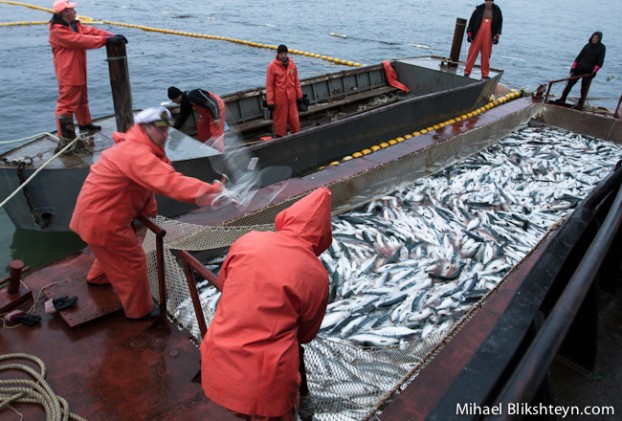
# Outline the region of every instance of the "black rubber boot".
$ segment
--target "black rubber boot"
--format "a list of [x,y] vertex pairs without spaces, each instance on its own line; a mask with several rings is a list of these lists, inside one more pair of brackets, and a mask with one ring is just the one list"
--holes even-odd
[[99,131],[101,130],[101,126],[95,125],[91,123],[92,124],[86,125],[80,125],[79,128],[81,132],[94,132]]

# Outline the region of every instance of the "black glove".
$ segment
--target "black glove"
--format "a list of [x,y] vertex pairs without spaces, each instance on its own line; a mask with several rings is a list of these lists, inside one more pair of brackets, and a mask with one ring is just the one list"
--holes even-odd
[[472,38],[469,34],[467,37],[467,42],[470,43],[471,43],[473,39]]
[[128,42],[127,38],[122,35],[113,35],[107,39],[107,43],[118,46],[120,45],[127,44]]
[[593,72],[595,71],[591,72],[591,78],[594,78],[596,76],[597,72]]
[[267,104],[267,108],[271,111],[273,111],[275,107],[274,104]]
[[493,44],[496,44],[494,45],[498,44],[499,40],[499,35],[496,35],[493,39]]
[[299,97],[296,101],[297,103],[297,108],[299,112],[304,112],[308,111],[308,108],[309,102],[305,94],[304,97],[300,98]]

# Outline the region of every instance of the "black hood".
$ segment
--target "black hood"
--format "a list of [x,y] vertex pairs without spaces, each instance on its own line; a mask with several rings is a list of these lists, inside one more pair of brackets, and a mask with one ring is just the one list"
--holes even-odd
[[598,31],[596,31],[591,35],[589,40],[587,41],[590,42],[591,42],[593,36],[596,35],[597,35],[599,39],[598,43],[602,42],[602,38],[603,36],[602,32]]

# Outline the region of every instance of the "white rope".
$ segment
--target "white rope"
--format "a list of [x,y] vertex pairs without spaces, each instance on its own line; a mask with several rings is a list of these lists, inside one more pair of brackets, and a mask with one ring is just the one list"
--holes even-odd
[[61,397],[55,394],[49,385],[45,380],[46,372],[46,367],[41,359],[33,355],[22,353],[7,354],[0,355],[0,361],[9,360],[28,360],[35,363],[39,368],[39,373],[28,365],[20,364],[4,364],[0,365],[0,371],[7,370],[18,370],[27,373],[34,380],[23,379],[23,378],[4,380],[0,380],[0,409],[7,407],[17,411],[11,407],[11,403],[31,403],[43,406],[48,421],[65,421],[70,419],[80,421],[87,421],[83,418],[70,412],[67,401]]
[[6,144],[17,143],[22,142],[28,140],[32,140],[37,139],[44,136],[49,136],[53,138],[58,141],[59,139],[55,136],[50,133],[46,132],[42,132],[34,135],[29,136],[24,138],[12,140],[0,141],[0,144]]
[[47,161],[40,166],[32,175],[5,199],[0,204],[0,209],[7,203],[24,188],[25,188],[28,183],[41,171],[51,162],[59,156],[69,149],[74,146],[74,145],[81,137],[76,137],[70,142],[62,149]]

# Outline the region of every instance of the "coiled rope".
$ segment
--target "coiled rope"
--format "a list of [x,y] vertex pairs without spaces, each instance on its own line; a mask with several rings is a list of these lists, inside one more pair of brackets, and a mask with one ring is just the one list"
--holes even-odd
[[46,373],[46,367],[43,361],[34,355],[22,353],[7,354],[0,355],[0,362],[10,360],[27,360],[36,364],[39,368],[39,372],[28,365],[20,363],[9,363],[0,365],[0,371],[11,370],[15,370],[27,373],[33,379],[31,380],[20,378],[5,380],[0,380],[0,409],[7,407],[17,412],[11,405],[14,403],[24,403],[37,404],[43,406],[48,421],[64,421],[70,419],[80,421],[86,421],[85,419],[69,411],[69,406],[66,400],[60,396],[56,395],[45,379]]
[[[165,29],[147,26],[113,21],[95,19],[80,15],[79,18],[86,22],[93,22],[102,23],[114,26],[118,26],[138,29],[148,32],[154,32],[172,35],[184,36],[229,42],[257,48],[264,48],[277,50],[277,46],[266,43],[262,43],[235,38],[198,33]],[[289,54],[301,55],[305,57],[324,60],[334,64],[355,67],[360,67],[361,63],[320,54],[296,49],[289,49]],[[51,9],[19,2],[4,0],[0,0],[0,3],[26,7],[37,10],[53,13]],[[26,25],[31,24],[28,22],[16,22],[0,26],[9,26]]]

